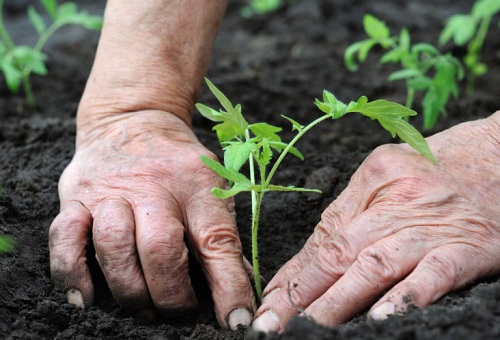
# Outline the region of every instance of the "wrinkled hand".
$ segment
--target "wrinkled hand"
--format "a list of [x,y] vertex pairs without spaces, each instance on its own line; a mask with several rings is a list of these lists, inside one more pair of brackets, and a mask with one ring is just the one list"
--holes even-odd
[[300,252],[282,267],[265,289],[263,305],[258,309],[254,328],[263,331],[281,331],[291,317],[302,313],[323,324],[332,326],[346,321],[371,306],[369,316],[375,319],[384,319],[387,315],[404,313],[410,304],[419,307],[431,304],[449,291],[462,287],[475,279],[500,272],[500,111],[490,118],[459,125],[427,139],[440,164],[436,166],[425,160],[406,145],[388,145],[377,148],[360,167],[345,190],[325,211],[314,232]]
[[197,303],[188,272],[188,250],[185,239],[202,267],[212,291],[217,316],[221,326],[235,328],[238,323],[249,324],[255,308],[254,296],[243,262],[241,246],[235,224],[233,201],[214,199],[209,190],[215,186],[225,186],[224,182],[198,160],[200,155],[215,157],[199,143],[189,127],[177,117],[161,111],[146,111],[107,117],[87,131],[79,130],[76,153],[60,179],[59,188],[61,211],[51,225],[49,238],[51,270],[54,281],[67,292],[69,301],[82,307],[91,303],[94,296],[94,288],[86,261],[86,249],[91,234],[97,259],[113,295],[121,306],[137,312],[147,312],[157,309],[166,313],[174,313],[195,308]]

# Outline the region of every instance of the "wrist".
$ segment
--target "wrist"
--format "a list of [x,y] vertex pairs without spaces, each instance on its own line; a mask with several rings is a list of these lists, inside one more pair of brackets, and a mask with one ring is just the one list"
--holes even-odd
[[[198,143],[197,139],[189,126],[181,119],[177,116],[168,112],[157,110],[146,110],[132,112],[122,113],[118,115],[104,115],[98,118],[92,114],[87,116],[83,115],[77,121],[77,127],[76,150],[88,146],[96,141],[101,142],[105,141],[110,146],[119,149],[125,149],[130,145],[146,141],[154,143],[160,139],[165,139],[187,143]],[[90,116],[92,119],[85,119]]]

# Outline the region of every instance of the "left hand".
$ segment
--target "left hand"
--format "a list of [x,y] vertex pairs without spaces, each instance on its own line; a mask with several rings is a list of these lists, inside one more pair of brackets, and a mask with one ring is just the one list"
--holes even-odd
[[291,317],[302,313],[325,325],[332,326],[345,322],[372,305],[368,316],[383,320],[387,315],[404,313],[410,304],[419,307],[431,304],[448,292],[464,286],[477,278],[500,273],[500,111],[489,118],[459,125],[427,139],[440,164],[431,164],[406,145],[387,145],[377,148],[360,167],[345,190],[325,211],[314,232],[300,252],[281,268],[265,289],[263,303],[257,312],[258,317],[252,326],[257,330],[268,332],[281,331]]

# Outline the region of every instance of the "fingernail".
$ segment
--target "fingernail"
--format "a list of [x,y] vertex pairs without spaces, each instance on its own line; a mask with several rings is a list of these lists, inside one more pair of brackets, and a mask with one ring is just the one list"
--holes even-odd
[[280,288],[275,288],[267,294],[262,298],[262,304],[263,304],[268,301],[277,293],[282,289]]
[[252,326],[255,330],[266,333],[275,332],[279,330],[280,321],[278,316],[272,310],[268,310],[265,312],[254,321]]
[[251,325],[252,321],[252,314],[246,309],[242,308],[239,308],[235,309],[229,314],[228,321],[229,328],[234,331],[238,329],[238,325],[248,326]]
[[85,306],[84,307],[83,297],[80,291],[74,288],[70,288],[66,293],[67,302],[76,306],[83,309]]
[[369,313],[369,317],[372,319],[377,320],[383,320],[387,318],[389,316],[395,314],[395,307],[393,303],[389,302],[384,302],[379,306],[374,309]]

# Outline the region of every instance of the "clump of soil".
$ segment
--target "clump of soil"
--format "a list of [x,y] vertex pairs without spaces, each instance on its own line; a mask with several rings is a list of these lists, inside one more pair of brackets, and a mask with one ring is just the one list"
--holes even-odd
[[[477,282],[464,290],[448,294],[431,307],[410,310],[406,316],[392,317],[383,322],[369,322],[363,314],[343,325],[333,328],[324,328],[305,318],[291,320],[283,334],[266,336],[241,329],[237,332],[221,330],[216,321],[210,296],[198,267],[193,264],[192,271],[201,306],[198,312],[183,319],[164,319],[152,324],[144,324],[121,311],[114,301],[97,266],[93,262],[97,293],[95,306],[82,310],[66,303],[63,293],[54,289],[50,280],[48,250],[48,227],[58,211],[57,181],[61,172],[71,159],[74,149],[76,108],[92,63],[99,34],[70,26],[55,36],[45,52],[50,56],[48,77],[33,79],[39,107],[33,114],[24,109],[22,97],[10,94],[4,84],[0,84],[0,179],[5,193],[0,199],[0,234],[12,235],[17,241],[16,252],[0,257],[0,337],[10,339],[103,339],[244,339],[345,339],[464,339],[500,337],[500,282],[498,278]],[[358,73],[349,73],[343,65],[343,52],[347,46],[363,37],[361,21],[364,13],[372,13],[386,21],[394,33],[406,25],[415,41],[436,42],[445,18],[457,12],[467,12],[472,4],[448,0],[431,1],[389,0],[382,2],[363,0],[299,0],[272,13],[246,20],[239,16],[240,1],[232,1],[215,47],[209,77],[235,102],[241,102],[245,111],[255,120],[264,120],[289,130],[289,125],[279,117],[284,114],[303,122],[311,121],[317,114],[312,102],[325,88],[330,90],[345,102],[366,94],[370,99],[384,98],[404,103],[405,91],[401,83],[386,83],[386,76],[391,70],[379,66],[373,57],[363,64]],[[294,193],[268,195],[262,213],[263,224],[260,237],[262,275],[268,279],[300,249],[318,221],[321,213],[346,186],[350,177],[367,155],[377,146],[392,141],[387,133],[366,118],[353,116],[337,122],[324,123],[297,145],[306,156],[306,162],[288,159],[276,182],[301,186],[305,183],[321,187],[325,193],[320,197]],[[441,119],[429,135],[460,122],[490,115],[500,106],[500,36],[493,26],[483,57],[490,68],[487,75],[479,79],[475,95],[449,103],[447,120]],[[7,24],[18,42],[29,43],[36,38],[23,13],[32,0],[6,2]],[[246,254],[250,257],[249,222],[250,204],[247,196],[237,197],[238,223]],[[218,153],[218,144],[211,130],[211,123],[196,115],[194,120],[195,132],[208,147]],[[78,2],[95,14],[103,11],[105,0]],[[209,104],[216,104],[205,90],[200,101]],[[455,48],[454,53],[461,55],[465,51]],[[421,120],[416,118],[413,123],[421,127]]]

